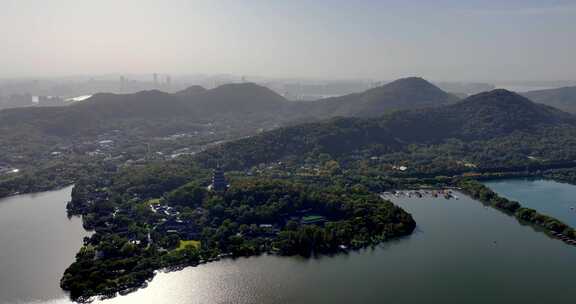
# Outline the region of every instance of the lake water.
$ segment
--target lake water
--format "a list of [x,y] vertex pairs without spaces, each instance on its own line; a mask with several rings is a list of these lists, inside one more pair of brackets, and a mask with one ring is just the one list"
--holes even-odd
[[568,184],[545,180],[515,179],[497,180],[484,183],[487,186],[500,195],[509,199],[519,201],[525,207],[531,208],[539,211],[540,213],[555,217],[573,227],[576,227],[576,186]]
[[[222,261],[184,269],[178,272],[158,274],[148,287],[131,294],[104,301],[103,304],[144,303],[200,303],[205,304],[218,303],[385,303],[573,303],[576,299],[576,249],[519,224],[515,219],[458,193],[460,200],[446,200],[442,198],[398,198],[393,200],[413,215],[418,223],[418,229],[412,236],[370,249],[343,255],[310,259],[264,256]],[[67,299],[61,298],[57,303],[67,303]],[[20,267],[27,268],[28,264],[24,260]],[[48,285],[58,284],[45,281]],[[32,272],[41,270],[36,267]]]
[[68,219],[66,213],[65,204],[70,200],[71,186],[57,191],[23,195],[0,199],[0,303],[23,303],[60,299],[66,296],[59,286],[59,281],[64,271],[74,259],[75,254],[81,246],[83,237],[89,234],[82,227],[80,218],[76,217]]

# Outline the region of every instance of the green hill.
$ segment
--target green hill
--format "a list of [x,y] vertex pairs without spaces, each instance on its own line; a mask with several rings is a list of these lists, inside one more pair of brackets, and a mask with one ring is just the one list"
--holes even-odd
[[458,98],[443,91],[429,82],[421,78],[415,77],[410,77],[394,81],[385,85],[368,90],[364,92],[329,98],[310,103],[305,104],[314,115],[321,117],[333,117],[337,116],[348,117],[375,117],[380,116],[387,112],[401,110],[433,107],[456,102]]
[[257,164],[289,159],[301,159],[307,155],[325,153],[336,157],[366,149],[370,149],[381,154],[406,150],[411,144],[424,145],[437,145],[451,139],[467,142],[479,142],[505,138],[509,140],[518,138],[521,134],[530,136],[534,139],[559,144],[561,139],[548,138],[540,133],[548,130],[555,129],[572,134],[576,129],[576,120],[572,115],[547,106],[537,104],[515,93],[504,90],[496,90],[472,96],[458,103],[439,107],[415,110],[398,111],[378,118],[361,119],[357,118],[340,118],[322,122],[305,124],[271,131],[254,137],[232,142],[206,152],[199,158],[203,160],[216,159],[228,160],[229,166],[238,168],[252,166]]

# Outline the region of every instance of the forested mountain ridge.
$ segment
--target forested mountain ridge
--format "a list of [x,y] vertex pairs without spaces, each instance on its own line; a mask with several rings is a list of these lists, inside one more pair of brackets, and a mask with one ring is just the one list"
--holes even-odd
[[277,114],[281,111],[288,101],[283,97],[270,89],[253,83],[242,83],[238,84],[226,84],[200,94],[196,95],[196,99],[191,102],[197,111],[211,115],[222,113],[266,113]]
[[63,107],[40,107],[11,109],[0,111],[0,127],[9,132],[13,129],[26,128],[43,133],[59,136],[82,135],[87,132],[100,132],[113,128],[117,128],[119,124],[129,123],[133,119],[135,124],[139,120],[151,121],[175,118],[199,119],[206,120],[222,114],[230,114],[240,116],[247,114],[262,114],[273,113],[277,115],[283,108],[285,99],[267,88],[249,83],[224,85],[211,90],[206,90],[200,87],[195,86],[175,94],[171,94],[155,90],[138,92],[133,94],[123,94],[99,93],[82,102]]
[[339,116],[345,117],[352,116],[364,117],[369,116],[379,116],[387,112],[402,109],[411,109],[441,105],[454,102],[457,98],[441,90],[423,79],[413,77],[399,80],[364,92],[310,102],[291,102],[268,88],[252,83],[227,84],[208,90],[199,86],[194,86],[172,94],[155,90],[145,91],[129,94],[98,93],[85,101],[63,107],[41,107],[12,109],[0,111],[0,127],[8,132],[12,129],[25,128],[42,133],[58,136],[81,135],[85,133],[101,132],[111,128],[117,128],[126,121],[135,120],[145,120],[149,122],[161,119],[179,118],[208,120],[221,118],[223,116],[233,119],[248,119],[252,121],[263,120],[285,122],[302,120],[314,120]]
[[562,134],[564,139],[576,129],[576,118],[572,115],[544,105],[537,104],[515,93],[504,90],[495,90],[490,92],[477,94],[457,103],[444,106],[424,109],[400,111],[388,114],[378,118],[361,119],[357,118],[340,118],[318,123],[312,123],[274,130],[249,138],[229,143],[200,155],[201,160],[217,158],[230,160],[230,166],[238,168],[285,159],[300,158],[308,154],[326,153],[336,157],[369,148],[375,153],[380,154],[401,151],[413,144],[420,145],[434,145],[441,144],[450,139],[474,143],[502,138],[510,140],[524,136],[531,136],[533,140],[561,141],[541,134],[549,129]]
[[92,112],[91,114],[98,117],[103,115],[103,117],[116,115],[121,116],[134,116],[151,117],[157,115],[169,115],[178,113],[180,111],[187,109],[187,105],[182,100],[171,94],[156,90],[142,91],[132,94],[124,94],[98,93],[83,102],[77,103],[63,109],[71,108],[80,111]]
[[389,116],[385,123],[387,127],[394,129],[396,134],[400,133],[405,140],[426,142],[448,138],[457,138],[467,140],[487,139],[507,135],[516,131],[526,131],[535,130],[540,127],[566,124],[575,125],[576,117],[551,107],[535,103],[516,93],[501,89],[491,91],[478,94],[469,97],[462,101],[455,104],[436,108],[401,112]]
[[313,102],[305,103],[309,108],[309,112],[319,117],[333,117],[337,116],[348,117],[375,117],[380,116],[390,111],[432,107],[453,103],[459,99],[455,96],[445,92],[429,82],[419,77],[410,77],[397,80],[379,87],[373,88],[361,93],[355,93],[342,96],[323,99]]
[[375,120],[364,120],[357,118],[336,118],[325,122],[308,123],[285,128],[281,128],[251,137],[231,142],[209,150],[199,155],[201,161],[213,159],[225,159],[228,166],[232,168],[241,168],[267,162],[279,160],[285,158],[301,157],[306,153],[316,151],[320,153],[325,152],[336,155],[349,153],[362,146],[377,143],[386,145],[386,149],[399,148],[401,144],[390,131],[384,128]]
[[207,89],[199,85],[193,85],[175,93],[174,94],[178,96],[184,97],[189,96],[193,96],[199,94],[201,94],[207,91]]

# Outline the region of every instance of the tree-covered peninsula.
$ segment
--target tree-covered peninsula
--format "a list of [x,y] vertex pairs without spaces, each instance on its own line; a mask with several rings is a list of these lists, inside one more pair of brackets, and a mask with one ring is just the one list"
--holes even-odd
[[523,207],[519,202],[509,200],[500,196],[489,188],[478,181],[467,179],[457,181],[457,185],[467,194],[483,203],[508,214],[512,215],[521,222],[535,226],[572,245],[576,245],[576,230],[572,227],[553,217],[542,214],[533,209]]
[[84,225],[96,232],[86,239],[74,262],[65,272],[60,284],[74,300],[83,301],[95,296],[109,296],[143,286],[160,268],[177,268],[212,261],[226,256],[237,257],[266,253],[309,256],[320,254],[330,254],[364,247],[409,234],[415,229],[415,223],[410,214],[360,187],[323,186],[292,181],[244,177],[231,180],[229,189],[223,193],[207,190],[209,180],[205,170],[193,166],[172,170],[163,166],[149,166],[141,170],[122,175],[106,184],[102,178],[84,180],[75,186],[69,212],[83,214]]

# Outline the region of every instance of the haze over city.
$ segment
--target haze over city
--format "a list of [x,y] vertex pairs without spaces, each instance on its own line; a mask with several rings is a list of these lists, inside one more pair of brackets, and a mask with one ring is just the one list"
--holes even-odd
[[576,51],[576,28],[572,25],[576,16],[576,3],[572,1],[458,1],[452,0],[430,1],[231,1],[173,0],[80,1],[0,0],[0,33],[2,48],[0,77],[29,77],[126,73],[143,74],[156,72],[180,74],[193,73],[250,75],[277,77],[393,79],[409,75],[419,75],[430,79],[468,81],[534,80],[576,80],[576,61],[572,59]]

